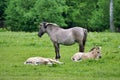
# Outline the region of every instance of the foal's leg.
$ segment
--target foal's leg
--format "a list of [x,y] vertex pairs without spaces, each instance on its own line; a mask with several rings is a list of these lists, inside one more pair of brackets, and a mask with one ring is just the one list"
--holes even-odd
[[56,59],[60,59],[59,48],[59,44],[58,43],[54,43],[55,51],[56,55],[55,59],[58,60]]

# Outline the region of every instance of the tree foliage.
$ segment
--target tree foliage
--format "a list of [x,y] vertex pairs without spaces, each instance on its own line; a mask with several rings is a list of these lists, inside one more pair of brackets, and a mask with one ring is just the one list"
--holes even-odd
[[92,12],[92,13],[91,17],[89,21],[89,29],[93,31],[102,31],[109,28],[109,1],[107,0],[108,1],[104,0],[100,0],[96,3],[96,7]]
[[64,13],[67,8],[67,6],[65,4],[65,0],[37,0],[35,6],[34,5],[35,13],[38,17],[38,20],[39,22],[44,21],[56,23],[60,25],[61,26],[67,26],[65,23],[64,17],[62,15],[63,11]]
[[4,27],[5,16],[4,12],[7,5],[6,4],[7,1],[5,0],[0,0],[0,27]]
[[37,27],[40,22],[44,20],[43,19],[50,22],[54,22],[60,24],[62,26],[66,26],[65,22],[64,24],[64,19],[62,15],[62,11],[63,12],[65,3],[64,0],[61,1],[57,0],[11,0],[9,3],[8,8],[6,10],[6,22],[7,26],[10,26],[10,29],[13,31],[33,31],[37,30],[38,27]]
[[[71,27],[78,26],[86,28],[90,31],[103,31],[107,29],[109,29],[109,0],[70,0],[1,0],[0,3],[0,11],[1,9],[0,16],[0,21],[1,23],[5,22],[4,25],[8,28],[13,31],[34,31],[38,30],[38,26],[40,22],[44,21],[56,23],[62,27],[68,28]],[[116,29],[116,30],[120,30],[120,9],[120,4],[119,6],[120,1],[118,0],[114,0],[114,21]],[[7,9],[6,7],[7,5]],[[6,4],[7,3],[9,4]]]
[[114,21],[116,29],[116,30],[120,32],[120,0],[114,0]]
[[35,23],[34,24],[35,19],[34,15],[33,8],[35,1],[36,0],[10,0],[10,1],[6,10],[6,16],[7,14],[6,19],[6,25],[13,31],[33,31],[37,29]]
[[[69,8],[67,14],[66,22],[67,22],[70,27],[75,26],[79,26],[83,27],[88,28],[89,24],[88,23],[93,11],[94,11],[96,5],[96,1],[86,0],[87,1],[83,0],[67,0],[67,4]],[[90,4],[91,3],[93,4]]]

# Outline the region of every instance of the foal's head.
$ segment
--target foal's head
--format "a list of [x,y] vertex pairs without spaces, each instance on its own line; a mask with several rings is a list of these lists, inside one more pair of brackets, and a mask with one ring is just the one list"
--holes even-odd
[[95,47],[90,50],[91,53],[96,59],[101,58],[102,54],[101,56],[101,47]]

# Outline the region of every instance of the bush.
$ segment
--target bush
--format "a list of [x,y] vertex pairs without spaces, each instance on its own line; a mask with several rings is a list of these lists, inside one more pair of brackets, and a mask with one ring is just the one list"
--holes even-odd
[[120,2],[119,0],[115,0],[114,3],[115,3],[114,6],[115,6],[114,9],[114,21],[116,30],[120,32],[120,4],[119,6]]
[[[8,28],[13,31],[37,31],[39,23],[43,21],[56,23],[62,27],[67,28],[78,26],[86,28],[90,31],[103,31],[107,29],[109,29],[109,0],[94,0],[96,1],[88,0],[1,0],[0,6],[1,12],[0,20],[2,23],[0,23],[2,25],[4,25],[3,23],[4,21],[5,19],[5,25]],[[120,9],[120,4],[119,6],[120,1],[118,0],[114,0],[114,23],[116,30],[120,31],[120,13],[119,15]],[[6,3],[8,3],[7,8],[4,8],[6,7]],[[4,13],[4,9],[5,11],[5,16]],[[4,6],[3,4],[5,4],[5,7]],[[5,2],[6,1],[8,2]]]
[[102,0],[97,2],[95,10],[93,11],[91,16],[88,22],[89,24],[88,30],[89,29],[91,31],[103,31],[109,28],[109,1]]
[[34,31],[38,30],[38,26],[41,21],[43,21],[43,17],[46,21],[50,22],[53,22],[57,23],[62,26],[66,26],[65,21],[64,23],[64,18],[62,17],[62,13],[64,9],[64,5],[65,1],[63,0],[62,1],[56,0],[10,0],[9,5],[8,3],[8,8],[6,10],[6,26],[7,26],[13,31]]
[[10,0],[9,5],[8,3],[8,8],[6,10],[6,16],[7,14],[6,19],[6,25],[13,31],[35,31],[37,29],[37,25],[34,23],[36,18],[32,10],[33,10],[33,6],[35,2],[35,0],[28,0],[30,1],[26,0]]

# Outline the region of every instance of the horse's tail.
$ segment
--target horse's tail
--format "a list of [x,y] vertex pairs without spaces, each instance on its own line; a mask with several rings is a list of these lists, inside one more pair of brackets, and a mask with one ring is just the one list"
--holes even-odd
[[87,39],[87,29],[84,29],[84,33],[83,42],[84,47]]

